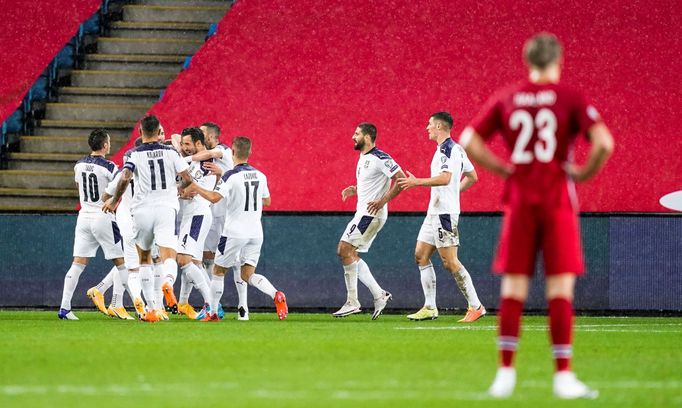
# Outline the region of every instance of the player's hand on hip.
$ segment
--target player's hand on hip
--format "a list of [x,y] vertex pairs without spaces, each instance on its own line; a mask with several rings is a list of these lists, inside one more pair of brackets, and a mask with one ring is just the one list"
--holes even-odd
[[342,201],[346,201],[346,199],[356,194],[357,192],[356,187],[354,186],[347,186],[342,192]]
[[410,172],[406,170],[405,173],[406,173],[406,177],[396,180],[396,182],[401,189],[402,190],[406,190],[410,188],[414,187],[418,185],[418,179]]
[[587,178],[582,170],[582,168],[572,163],[564,163],[562,167],[568,176],[573,180],[577,182],[581,182],[586,180]]
[[370,215],[374,215],[385,206],[386,202],[385,204],[382,200],[376,200],[368,202],[367,207],[368,212]]

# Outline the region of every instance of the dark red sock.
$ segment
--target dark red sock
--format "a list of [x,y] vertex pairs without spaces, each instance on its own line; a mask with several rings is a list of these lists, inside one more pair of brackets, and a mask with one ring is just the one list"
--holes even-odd
[[549,323],[552,346],[552,352],[555,359],[557,371],[566,371],[570,370],[570,364],[572,353],[572,340],[573,318],[574,315],[571,301],[563,298],[554,298],[549,301]]
[[500,362],[502,367],[511,367],[513,364],[513,360],[517,347],[520,330],[521,317],[523,309],[523,302],[510,298],[502,298],[498,314],[498,325],[499,329],[498,336],[498,348],[500,351]]

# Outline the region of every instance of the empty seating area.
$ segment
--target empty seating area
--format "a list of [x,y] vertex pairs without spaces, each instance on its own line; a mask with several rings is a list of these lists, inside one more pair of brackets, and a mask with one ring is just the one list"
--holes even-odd
[[0,210],[51,211],[74,211],[78,201],[78,193],[74,186],[72,170],[76,160],[89,152],[87,136],[92,129],[100,127],[108,129],[112,140],[112,155],[128,141],[136,123],[159,98],[163,91],[188,63],[188,59],[203,45],[233,2],[224,0],[147,0],[127,1],[105,0],[95,13],[79,24],[73,37],[56,55],[25,95],[19,108],[2,123],[2,152],[0,176]]

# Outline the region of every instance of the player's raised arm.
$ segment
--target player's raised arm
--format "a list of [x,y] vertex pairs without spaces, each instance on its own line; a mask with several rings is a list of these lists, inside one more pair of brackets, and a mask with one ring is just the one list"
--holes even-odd
[[212,149],[210,150],[205,150],[197,153],[191,156],[193,161],[205,161],[211,159],[219,159],[223,158],[223,150],[217,149]]
[[121,172],[121,176],[120,180],[117,185],[114,194],[107,200],[104,203],[102,210],[104,212],[114,213],[116,206],[118,202],[130,183],[133,177],[133,173],[130,167],[135,165],[132,164],[128,165],[129,161],[124,167]]
[[468,156],[485,168],[498,175],[503,178],[507,178],[513,173],[514,169],[512,165],[505,162],[488,149],[484,142],[483,138],[471,127],[467,127],[462,133],[459,143],[465,150]]
[[567,164],[565,167],[567,173],[574,180],[580,182],[587,181],[599,172],[613,152],[614,148],[614,140],[609,130],[603,122],[597,122],[588,131],[591,144],[591,148],[587,160],[583,166],[577,166],[573,164]]
[[398,184],[400,180],[404,179],[406,176],[401,169],[397,171],[391,178],[393,182],[391,187],[384,196],[377,200],[372,201],[368,202],[367,207],[369,213],[373,215],[377,213],[382,208],[390,201],[399,195],[402,190],[401,186]]

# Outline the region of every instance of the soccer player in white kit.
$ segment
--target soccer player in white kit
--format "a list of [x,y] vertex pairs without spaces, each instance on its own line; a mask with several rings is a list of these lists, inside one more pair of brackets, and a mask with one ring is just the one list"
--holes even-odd
[[279,319],[284,320],[289,312],[284,293],[276,289],[265,276],[255,273],[263,241],[263,235],[261,219],[263,206],[270,205],[271,200],[266,177],[263,173],[248,164],[248,160],[251,150],[251,140],[240,135],[233,142],[232,148],[235,167],[223,175],[215,191],[206,190],[194,182],[190,189],[213,203],[217,203],[224,198],[227,204],[226,213],[226,221],[219,242],[211,284],[212,303],[206,320],[217,321],[217,304],[223,293],[225,272],[236,265],[241,267],[241,275],[242,279],[266,294],[273,298]]
[[[165,274],[172,275],[177,274],[176,252],[178,232],[175,223],[179,206],[177,197],[176,174],[182,178],[181,188],[189,185],[192,180],[188,172],[189,167],[174,148],[158,143],[160,128],[158,119],[151,115],[142,119],[141,123],[143,144],[130,152],[130,157],[123,167],[121,179],[113,196],[103,205],[103,211],[112,213],[131,180],[134,179],[135,191],[131,205],[135,229],[135,239],[140,261],[139,273],[130,273],[128,283],[136,311],[143,321],[153,322],[159,319],[158,309],[163,306],[158,304],[152,277],[153,273],[151,251],[154,241],[158,246]],[[151,304],[150,310],[146,311],[144,302],[139,294],[144,289],[145,297]]]
[[[216,124],[212,122],[206,122],[200,126],[206,138],[206,145],[209,150],[200,152],[193,156],[193,160],[205,160],[212,158],[220,167],[224,173],[230,170],[234,167],[232,156],[232,151],[230,147],[219,142],[220,131],[220,127]],[[225,222],[226,202],[222,200],[212,205],[214,220],[205,243],[204,254],[204,265],[209,276],[212,276],[215,254],[223,228]],[[248,306],[247,301],[247,292],[248,286],[246,282],[241,279],[241,272],[239,267],[234,267],[232,272],[234,281],[238,296],[238,307],[237,320],[249,320]]]
[[98,248],[102,247],[105,258],[111,260],[120,272],[125,270],[123,255],[122,238],[118,227],[112,215],[101,213],[102,197],[105,188],[113,178],[118,168],[113,162],[105,159],[105,155],[109,153],[111,144],[109,134],[104,129],[96,129],[89,134],[88,143],[93,153],[78,161],[74,168],[76,184],[78,184],[81,208],[79,212],[75,232],[73,256],[73,262],[65,277],[62,300],[58,315],[59,319],[79,320],[71,310],[71,300],[80,276],[88,262],[89,258],[96,256]]
[[342,262],[347,292],[347,301],[339,310],[333,313],[333,317],[342,317],[361,312],[357,291],[357,278],[368,287],[374,299],[374,311],[371,318],[376,321],[393,295],[381,288],[372,275],[368,266],[357,254],[366,253],[377,235],[385,223],[388,215],[387,203],[400,193],[400,187],[395,182],[391,188],[391,180],[396,180],[405,176],[400,167],[388,154],[376,148],[375,144],[377,133],[375,125],[368,123],[360,123],[353,134],[354,149],[361,152],[356,168],[357,185],[345,188],[342,192],[343,201],[354,195],[358,196],[356,213],[343,234],[338,245],[337,254]]
[[438,318],[438,311],[436,305],[436,275],[430,259],[434,252],[438,251],[444,267],[453,275],[460,290],[468,302],[468,308],[466,316],[458,322],[473,322],[487,313],[479,300],[470,275],[458,259],[457,254],[459,239],[457,227],[460,210],[460,193],[472,186],[477,180],[477,174],[462,147],[453,141],[450,136],[453,120],[449,112],[437,112],[431,116],[426,129],[430,140],[439,144],[432,159],[429,178],[417,178],[408,171],[408,177],[397,182],[402,188],[407,189],[417,186],[431,187],[429,206],[427,214],[418,234],[415,252],[415,259],[420,271],[422,287],[425,295],[425,305],[417,312],[406,317],[411,320],[432,320]]
[[[202,261],[205,241],[211,227],[213,218],[210,202],[198,195],[185,191],[180,198],[180,203],[182,207],[182,218],[180,229],[177,260],[183,274],[181,278],[185,287],[186,293],[181,293],[180,303],[178,309],[182,308],[181,313],[191,318],[197,318],[196,313],[189,313],[188,306],[189,289],[193,286],[197,287],[204,299],[204,303],[210,303],[211,297],[209,289],[209,283],[204,275]],[[191,159],[192,155],[206,150],[203,133],[198,127],[184,129],[181,134],[181,146],[186,156],[185,160],[190,160],[189,172],[195,182],[204,188],[212,190],[216,186],[217,178],[205,165],[213,160],[195,161]]]

